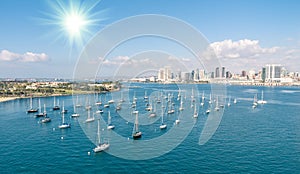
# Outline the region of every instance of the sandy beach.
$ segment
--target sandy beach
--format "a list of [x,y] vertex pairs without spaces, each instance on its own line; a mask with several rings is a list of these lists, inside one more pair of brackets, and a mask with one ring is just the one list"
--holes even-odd
[[18,97],[0,97],[0,103],[3,102],[13,100],[14,100]]

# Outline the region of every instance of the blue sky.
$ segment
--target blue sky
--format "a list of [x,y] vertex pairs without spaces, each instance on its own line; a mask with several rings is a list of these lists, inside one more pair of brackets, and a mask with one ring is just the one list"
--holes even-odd
[[[184,21],[192,25],[204,35],[213,46],[220,48],[216,53],[222,64],[230,70],[237,73],[244,69],[248,70],[252,69],[257,70],[267,63],[280,63],[287,67],[289,71],[299,71],[300,42],[300,1],[290,1],[276,0],[278,1],[242,0],[206,1],[160,0],[155,1],[151,0],[102,0],[89,13],[94,14],[93,18],[102,19],[94,23],[94,25],[88,28],[90,32],[85,38],[83,45],[95,34],[106,26],[112,23],[127,17],[144,14],[159,14],[171,16]],[[57,14],[53,7],[58,1],[44,1],[28,0],[24,1],[16,0],[2,0],[0,3],[0,19],[1,23],[0,32],[0,77],[59,77],[68,78],[72,77],[73,70],[82,47],[72,47],[68,42],[68,36],[60,26],[53,24],[47,24],[48,19],[53,19],[53,15]],[[127,52],[123,50],[118,52],[119,56],[129,56]],[[94,1],[86,2],[82,0],[81,4],[89,3],[88,5],[98,2]],[[68,1],[64,1],[64,5],[68,6]]]

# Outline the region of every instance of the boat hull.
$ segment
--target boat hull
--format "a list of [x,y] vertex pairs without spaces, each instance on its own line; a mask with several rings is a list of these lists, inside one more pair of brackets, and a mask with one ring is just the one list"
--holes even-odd
[[93,150],[95,153],[103,151],[109,148],[110,145],[108,143],[104,143],[102,144],[101,144],[94,148]]
[[137,132],[132,135],[133,137],[133,139],[137,139],[141,138],[142,134],[142,132]]

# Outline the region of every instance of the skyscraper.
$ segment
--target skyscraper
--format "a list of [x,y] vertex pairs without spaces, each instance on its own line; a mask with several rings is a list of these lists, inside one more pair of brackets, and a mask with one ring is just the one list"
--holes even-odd
[[220,76],[220,71],[218,66],[215,71],[215,78],[219,78]]
[[221,76],[223,78],[225,78],[225,67],[222,67],[222,71]]
[[264,83],[266,79],[266,68],[264,66],[262,69],[261,78]]
[[269,64],[267,65],[266,66],[266,81],[269,82],[280,82],[281,78],[281,74],[282,66],[278,64]]

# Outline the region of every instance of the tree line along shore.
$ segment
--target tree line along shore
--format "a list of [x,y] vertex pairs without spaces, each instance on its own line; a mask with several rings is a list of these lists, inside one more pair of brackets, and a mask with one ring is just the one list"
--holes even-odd
[[98,93],[105,92],[109,92],[118,90],[122,87],[119,82],[105,82],[99,83],[77,82],[26,82],[6,81],[4,82],[0,82],[0,102],[3,102],[20,98],[38,97],[59,96],[64,95],[83,94]]

